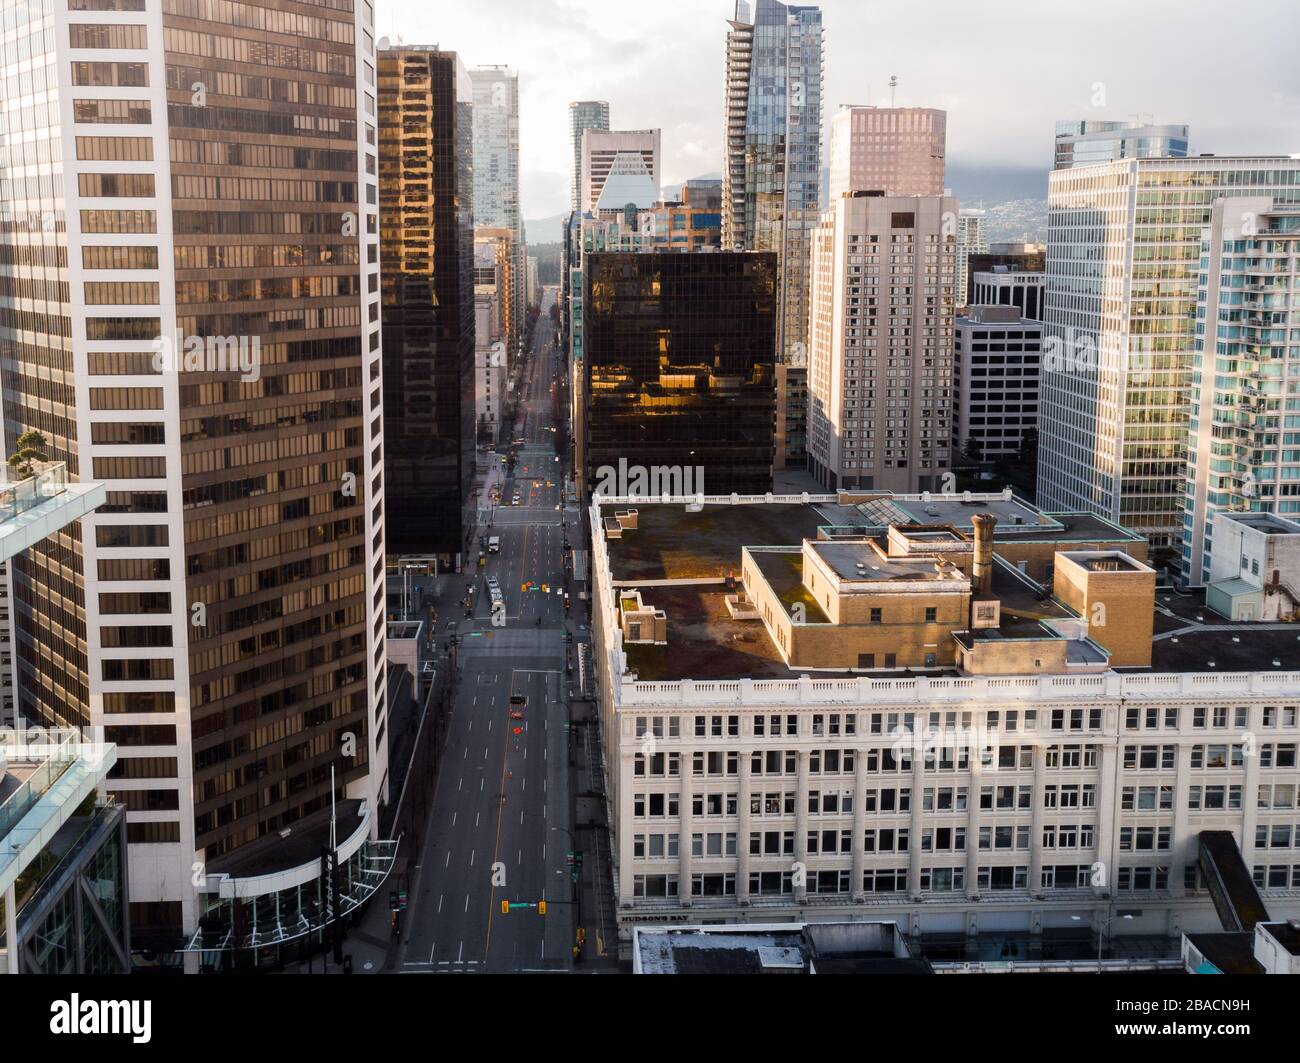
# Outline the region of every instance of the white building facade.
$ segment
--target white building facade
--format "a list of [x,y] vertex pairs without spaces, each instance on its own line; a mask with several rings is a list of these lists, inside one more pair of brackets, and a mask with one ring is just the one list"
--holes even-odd
[[951,461],[955,243],[950,226],[959,206],[953,197],[894,197],[854,193],[835,199],[814,235],[811,323],[808,380],[809,470],[824,486],[909,491],[938,489]]

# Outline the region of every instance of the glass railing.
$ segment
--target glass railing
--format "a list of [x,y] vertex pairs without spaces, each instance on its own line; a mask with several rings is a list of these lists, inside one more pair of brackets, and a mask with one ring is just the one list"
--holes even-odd
[[80,733],[74,730],[42,731],[39,744],[30,744],[24,732],[0,731],[0,774],[10,766],[34,766],[22,783],[0,805],[0,838],[4,838],[48,791],[76,758],[82,739]]
[[[68,485],[66,464],[62,462],[46,463],[31,476],[17,481],[0,483],[0,522],[12,520],[22,513],[63,492]],[[17,475],[7,467],[4,472],[9,476]]]

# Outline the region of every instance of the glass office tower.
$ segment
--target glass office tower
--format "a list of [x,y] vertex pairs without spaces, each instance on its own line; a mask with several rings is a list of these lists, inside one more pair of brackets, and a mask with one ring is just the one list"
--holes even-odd
[[690,490],[670,493],[762,493],[771,489],[774,399],[773,374],[777,286],[777,257],[771,253],[683,253],[643,251],[590,253],[584,257],[583,329],[586,408],[582,423],[586,489],[597,489],[622,468],[700,470]]
[[1040,452],[1053,455],[1037,469],[1037,503],[1049,511],[1092,512],[1147,536],[1159,564],[1171,562],[1183,539],[1188,447],[1203,237],[1215,200],[1270,196],[1279,208],[1300,202],[1300,165],[1286,157],[1220,157],[1128,159],[1053,171],[1050,176],[1040,415]]
[[1169,157],[1180,158],[1188,156],[1189,127],[1185,125],[1156,125],[1133,121],[1081,120],[1064,120],[1056,124],[1054,169],[1062,169],[1102,162],[1136,158]]
[[467,69],[455,54],[427,48],[395,47],[379,52],[379,136],[386,469],[390,489],[386,521],[388,551],[394,555],[439,556],[447,563],[464,548],[465,514],[475,469],[473,223],[473,97]]
[[571,211],[579,210],[581,201],[582,141],[584,131],[588,129],[606,131],[610,130],[609,104],[605,101],[577,101],[569,103],[570,121],[570,129],[573,153],[573,169],[571,177]]
[[783,367],[778,398],[776,468],[805,462],[807,360],[811,239],[819,217],[821,143],[823,34],[820,9],[813,6],[788,6],[773,0],[738,0],[727,38],[726,71],[727,122],[723,198],[722,245],[727,250],[771,251],[777,255],[779,268],[777,351]]

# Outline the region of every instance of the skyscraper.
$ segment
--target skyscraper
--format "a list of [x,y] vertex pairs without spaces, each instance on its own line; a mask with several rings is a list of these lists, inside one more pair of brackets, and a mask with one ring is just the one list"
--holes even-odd
[[[772,380],[776,307],[776,260],[772,253],[688,253],[632,251],[591,253],[584,256],[583,336],[586,404],[580,420],[583,489],[613,494],[763,493],[771,489],[774,390]],[[666,470],[672,486],[628,483],[635,470]]]
[[1064,120],[1056,124],[1054,169],[1063,169],[1100,162],[1137,158],[1170,157],[1180,158],[1188,155],[1189,126],[1183,125],[1157,125],[1134,121],[1084,120]]
[[661,132],[657,129],[628,131],[614,131],[589,129],[582,134],[580,161],[580,210],[584,213],[619,213],[630,203],[642,209],[652,206],[658,198],[661,175]]
[[[519,159],[519,83],[517,73],[505,66],[474,67],[470,73],[473,86],[474,224],[476,228],[506,228],[515,233],[514,275],[521,278],[526,275],[526,237],[522,218]],[[524,286],[520,283],[513,288],[513,319],[523,321],[525,309]],[[516,338],[522,342],[522,332]]]
[[887,108],[845,105],[831,120],[829,142],[830,165],[829,190],[831,205],[846,192],[858,190],[879,191],[892,196],[940,196],[944,194],[946,126],[946,111],[929,108]]
[[983,209],[973,208],[961,208],[956,218],[956,297],[958,306],[964,306],[969,288],[969,260],[972,255],[986,253],[989,247],[986,226],[986,213]]
[[[1038,466],[1038,503],[1050,511],[1090,511],[1147,535],[1153,547],[1171,552],[1183,538],[1188,418],[1193,350],[1196,343],[1198,281],[1203,229],[1210,222],[1213,201],[1221,197],[1270,196],[1280,205],[1300,202],[1300,165],[1285,157],[1134,158],[1056,171],[1050,175],[1039,452],[1053,456]],[[1166,564],[1172,555],[1164,552],[1153,559]]]
[[955,237],[949,222],[959,206],[953,197],[893,197],[859,191],[834,200],[814,236],[809,387],[809,471],[829,490],[844,488],[906,492],[943,490],[943,474],[950,468],[953,371]]
[[[49,100],[24,112],[24,136],[16,137],[13,110],[0,158],[0,182],[7,194],[0,327],[7,441],[38,428],[73,475],[106,483],[105,506],[13,563],[20,711],[30,718],[101,725],[119,752],[107,786],[127,807],[133,941],[166,950],[190,941],[202,918],[224,963],[251,961],[249,907],[273,911],[289,942],[325,910],[319,869],[334,804],[341,875],[365,893],[359,862],[371,852],[386,784],[382,449],[374,54],[372,4],[321,6],[285,27],[282,4],[247,0],[236,25],[220,4],[171,0],[162,4],[6,5],[0,60],[7,77],[31,78]],[[289,829],[303,847],[286,850],[268,843]],[[277,889],[284,875],[297,883],[289,896]]]
[[1213,566],[1237,577],[1237,557],[1230,552],[1222,565],[1212,565],[1217,513],[1259,511],[1296,519],[1300,509],[1300,418],[1296,413],[1300,391],[1300,350],[1294,325],[1300,322],[1300,206],[1293,195],[1286,206],[1276,206],[1271,196],[1215,199],[1202,241],[1196,312],[1196,335],[1192,359],[1186,499],[1180,566],[1185,581],[1196,587],[1208,581]]
[[390,489],[386,518],[388,551],[394,554],[443,557],[449,563],[464,547],[464,513],[475,470],[473,149],[472,92],[467,69],[455,53],[405,46],[379,52],[379,113],[384,361],[385,469]]
[[587,129],[605,131],[610,129],[609,104],[605,101],[576,101],[569,104],[571,134],[573,154],[573,167],[571,175],[571,210],[581,210],[582,198],[582,180],[581,182],[583,133]]
[[811,234],[818,222],[820,179],[823,46],[821,12],[818,7],[786,5],[773,0],[738,0],[727,38],[726,71],[726,161],[723,178],[723,248],[776,252],[778,258],[779,282],[777,350],[786,371],[778,373],[776,468],[805,462],[806,411],[799,396],[806,385]]

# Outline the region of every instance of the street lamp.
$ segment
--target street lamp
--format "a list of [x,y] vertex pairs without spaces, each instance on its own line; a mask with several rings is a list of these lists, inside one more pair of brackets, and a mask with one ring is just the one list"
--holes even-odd
[[[1112,928],[1113,922],[1114,898],[1110,896],[1107,903],[1105,932],[1108,936]],[[1102,928],[1098,926],[1098,944],[1097,973],[1102,974],[1102,959],[1103,947],[1105,939]],[[1070,915],[1071,920],[1078,922],[1087,917],[1079,915]],[[1130,913],[1124,913],[1120,918],[1131,921],[1134,916]]]

